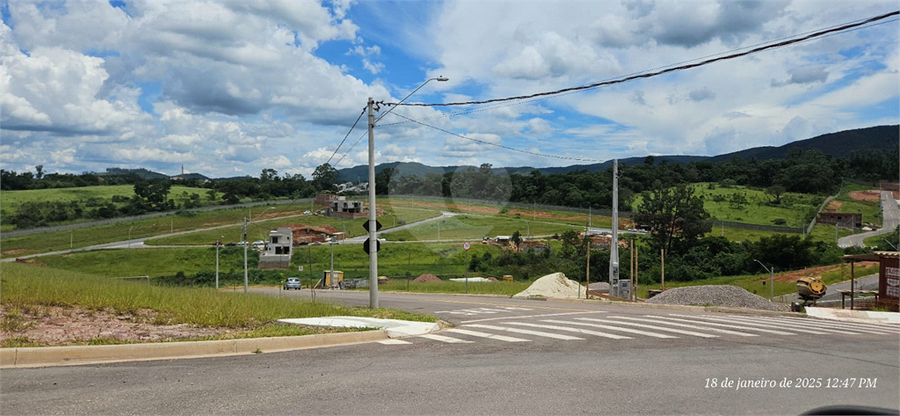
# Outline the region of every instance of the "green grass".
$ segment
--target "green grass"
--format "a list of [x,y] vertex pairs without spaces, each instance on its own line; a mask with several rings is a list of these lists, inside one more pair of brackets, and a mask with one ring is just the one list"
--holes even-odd
[[[393,279],[385,284],[379,285],[379,291],[390,291],[420,293],[466,293],[466,282],[452,282],[452,281],[408,283],[405,279]],[[511,296],[525,290],[530,286],[532,282],[499,282],[468,282],[468,294],[496,295]]]
[[511,235],[517,230],[523,238],[528,236],[560,234],[569,230],[583,230],[583,226],[575,226],[564,223],[559,223],[547,221],[532,221],[507,217],[499,215],[468,215],[464,214],[421,225],[409,229],[383,235],[387,239],[393,241],[427,241],[450,240],[469,240],[473,242],[480,242],[483,237],[493,237],[499,235]]
[[[118,277],[174,275],[180,271],[190,275],[202,270],[215,271],[216,250],[212,246],[199,248],[189,247],[99,250],[41,257],[37,261],[55,269],[81,273],[86,273],[109,278]],[[384,243],[379,253],[379,274],[393,277],[410,276],[414,278],[425,273],[451,277],[462,277],[467,258],[461,243],[424,244],[416,243]],[[324,270],[329,270],[331,262],[331,245],[326,245],[299,247],[295,249],[290,268],[284,271],[285,276],[299,276],[306,286],[319,279]],[[369,259],[360,244],[339,244],[334,246],[334,268],[345,272],[346,278],[368,278]],[[243,247],[222,247],[219,254],[220,272],[243,271]],[[491,245],[474,244],[468,256],[479,256],[486,252],[497,255],[501,248]],[[254,250],[248,250],[249,266],[254,269],[255,264],[252,260],[256,255]],[[298,272],[298,266],[304,266],[304,272]]]
[[880,201],[860,201],[850,198],[849,193],[853,191],[861,191],[874,189],[873,187],[860,185],[851,183],[845,183],[836,199],[841,203],[840,212],[852,213],[857,212],[862,213],[862,219],[863,223],[867,223],[882,224]]
[[[345,220],[312,215],[308,216],[300,215],[304,210],[309,210],[309,204],[279,205],[260,216],[265,208],[255,207],[250,213],[245,209],[228,209],[206,212],[197,212],[193,216],[169,215],[164,217],[124,222],[68,231],[51,232],[21,237],[2,237],[2,255],[11,257],[64,250],[138,238],[142,238],[212,227],[225,226],[216,229],[170,237],[148,240],[147,245],[210,245],[221,238],[225,242],[236,242],[241,240],[241,221],[250,214],[257,219],[248,226],[248,239],[252,241],[266,239],[269,230],[281,226],[296,224],[318,225],[329,224],[347,233],[350,237],[365,234],[362,224],[365,219]],[[399,208],[396,215],[409,222],[440,215],[436,210]],[[403,224],[390,215],[382,215],[379,220],[387,228]],[[275,218],[285,216],[292,217],[279,219]]]
[[[348,308],[332,304],[258,294],[228,293],[212,289],[163,287],[95,276],[90,274],[58,270],[46,267],[5,262],[3,266],[1,301],[6,308],[14,309],[38,306],[80,307],[90,310],[111,310],[120,314],[134,314],[143,309],[149,309],[159,312],[155,323],[162,324],[182,323],[204,327],[223,327],[259,330],[243,336],[278,336],[297,333],[292,330],[267,327],[275,324],[276,319],[347,315],[435,322],[436,318],[425,315],[386,309]],[[17,346],[27,340],[19,340],[12,343]],[[96,340],[101,343],[109,340]]]

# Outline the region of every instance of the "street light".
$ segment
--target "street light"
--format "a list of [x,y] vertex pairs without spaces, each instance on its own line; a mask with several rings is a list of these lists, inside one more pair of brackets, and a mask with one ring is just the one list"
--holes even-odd
[[377,242],[376,225],[375,185],[374,138],[374,129],[376,122],[389,113],[429,82],[433,80],[443,82],[449,79],[445,77],[439,76],[427,80],[401,100],[376,119],[374,115],[374,101],[372,97],[368,97],[368,156],[369,184],[368,188],[369,200],[369,217],[368,221],[369,241],[370,271],[370,308],[378,308],[378,275],[377,252],[378,240]]
[[249,242],[247,240],[247,229],[250,223],[254,220],[262,215],[267,211],[271,209],[275,209],[275,207],[269,207],[263,211],[258,214],[253,220],[248,221],[247,217],[244,217],[243,225],[242,229],[243,229],[244,256],[244,293],[248,293],[248,261],[247,254]]
[[216,281],[216,288],[218,291],[219,287],[219,249],[222,244],[222,240],[224,239],[224,236],[220,236],[220,240],[216,242],[216,277],[215,275]]
[[765,269],[765,270],[770,272],[770,301],[773,299],[774,295],[774,264],[771,269],[767,267],[760,261],[756,259],[753,260],[757,262]]

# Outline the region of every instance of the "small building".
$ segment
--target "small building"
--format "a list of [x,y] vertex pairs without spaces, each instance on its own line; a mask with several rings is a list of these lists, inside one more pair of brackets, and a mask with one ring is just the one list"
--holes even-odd
[[259,269],[263,270],[278,269],[288,269],[290,266],[290,261],[292,253],[293,241],[293,235],[291,227],[279,227],[278,229],[270,231],[269,238],[260,254],[259,265]]
[[363,201],[358,201],[346,200],[345,197],[339,197],[338,199],[332,200],[330,206],[326,211],[326,215],[330,217],[336,217],[353,219],[354,218],[363,218],[367,216],[367,214],[363,212]]
[[337,241],[344,240],[344,234],[338,231],[338,229],[330,225],[317,226],[299,225],[295,224],[288,226],[291,230],[293,238],[293,243],[295,246],[300,245],[304,245],[316,243],[323,243],[328,239],[334,237]]
[[520,251],[527,253],[527,252],[542,253],[547,252],[551,250],[549,245],[543,241],[539,241],[530,240],[524,241],[520,244]]
[[330,206],[332,201],[336,200],[340,197],[334,194],[316,194],[315,204],[318,205],[328,207]]
[[853,307],[853,297],[855,294],[854,282],[855,278],[853,263],[859,261],[879,261],[879,275],[878,294],[879,302],[883,305],[894,311],[898,311],[900,307],[900,252],[894,251],[877,251],[872,253],[855,255],[844,255],[844,261],[851,263],[851,287],[854,292],[851,292],[851,310]]
[[858,228],[862,227],[862,213],[850,213],[828,212],[820,212],[817,217],[817,223],[824,224],[831,224],[848,227]]

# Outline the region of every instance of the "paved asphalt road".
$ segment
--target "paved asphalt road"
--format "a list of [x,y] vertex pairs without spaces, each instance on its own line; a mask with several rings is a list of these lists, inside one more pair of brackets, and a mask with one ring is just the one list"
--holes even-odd
[[[564,414],[795,414],[824,405],[853,404],[898,409],[899,371],[898,325],[845,323],[785,316],[724,314],[698,310],[648,308],[595,302],[535,301],[479,296],[380,294],[383,306],[435,313],[456,325],[437,334],[367,344],[242,356],[31,369],[5,369],[0,380],[3,414]],[[316,299],[330,299],[347,304],[365,304],[368,293],[319,291]],[[309,290],[279,296],[311,296]]]
[[[891,191],[881,191],[881,202],[883,222],[881,229],[873,231],[856,234],[840,238],[838,241],[838,246],[844,248],[854,246],[861,247],[865,247],[864,240],[870,237],[890,233],[894,231],[900,223],[900,206],[897,201],[893,199]],[[897,241],[890,242],[895,246],[899,245]]]

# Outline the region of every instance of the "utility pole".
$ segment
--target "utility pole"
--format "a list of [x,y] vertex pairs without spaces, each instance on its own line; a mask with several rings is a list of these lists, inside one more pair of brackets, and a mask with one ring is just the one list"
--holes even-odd
[[368,101],[368,164],[369,184],[368,188],[369,210],[369,233],[370,251],[369,249],[370,271],[369,281],[370,291],[370,308],[374,309],[378,308],[378,282],[377,237],[375,195],[375,168],[374,155],[375,151],[374,144],[374,128],[375,124],[374,109],[374,99],[369,96]]
[[620,287],[619,272],[618,235],[618,167],[617,159],[613,159],[613,184],[612,207],[612,236],[610,244],[610,268],[609,272],[610,288],[610,296],[623,297],[630,295],[624,292],[631,292],[627,285]]

